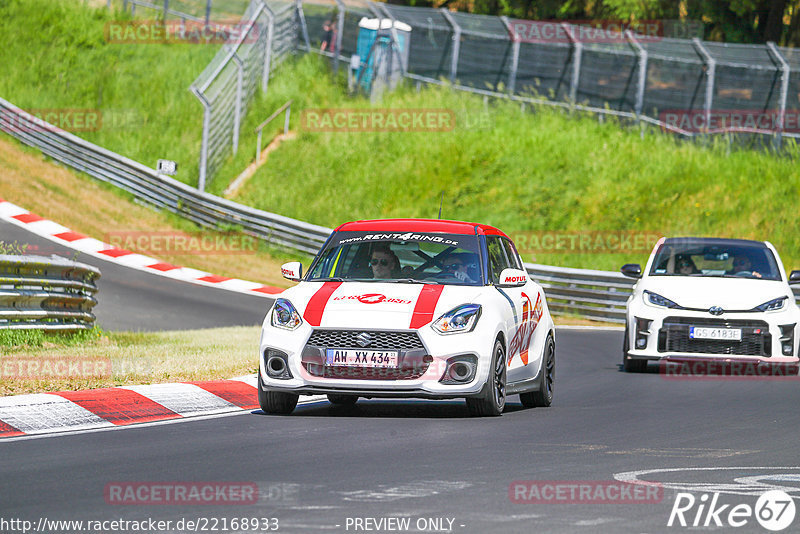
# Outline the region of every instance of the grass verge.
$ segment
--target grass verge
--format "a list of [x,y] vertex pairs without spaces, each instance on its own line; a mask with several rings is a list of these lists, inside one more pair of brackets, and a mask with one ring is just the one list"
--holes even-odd
[[146,333],[92,331],[70,336],[35,333],[9,335],[0,330],[0,372],[0,395],[5,395],[99,388],[127,385],[222,379],[254,373],[257,368],[257,350],[260,332],[260,327],[228,327],[211,329]]

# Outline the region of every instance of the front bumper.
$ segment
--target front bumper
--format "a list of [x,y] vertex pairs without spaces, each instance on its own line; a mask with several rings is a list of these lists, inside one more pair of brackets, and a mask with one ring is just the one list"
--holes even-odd
[[[642,360],[703,359],[773,363],[798,363],[798,318],[792,313],[729,313],[718,316],[690,311],[668,309],[660,313],[651,307],[637,306],[628,309],[628,357]],[[689,333],[691,327],[737,329],[741,331],[741,340],[703,339],[691,339]]]
[[[295,331],[285,331],[265,324],[262,330],[259,373],[265,390],[287,392],[303,395],[336,394],[350,394],[362,397],[447,399],[480,396],[489,376],[493,346],[485,340],[494,340],[495,332],[484,331],[479,323],[473,332],[445,335],[439,335],[428,326],[415,330],[313,328],[305,324]],[[378,338],[389,339],[384,346],[370,346],[368,350],[397,350],[399,367],[394,369],[378,368],[331,367],[325,365],[325,349],[347,349],[352,347],[340,346],[343,332],[381,334]],[[449,360],[455,357],[469,358],[477,364],[472,380],[460,383],[442,383]],[[272,351],[278,351],[285,354],[291,378],[285,379],[271,378],[266,371],[265,355]]]

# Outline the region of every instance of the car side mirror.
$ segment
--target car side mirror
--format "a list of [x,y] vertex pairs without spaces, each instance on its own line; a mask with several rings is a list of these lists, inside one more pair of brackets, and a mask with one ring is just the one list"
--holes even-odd
[[281,272],[284,278],[292,281],[299,282],[302,278],[302,266],[301,262],[296,261],[292,262],[286,263],[281,266]]
[[789,279],[789,283],[792,284],[800,284],[800,270],[793,270],[790,274]]
[[626,276],[633,278],[641,278],[642,274],[641,266],[638,264],[624,264],[621,269],[621,273]]
[[499,280],[499,287],[519,287],[525,285],[529,280],[527,272],[522,270],[517,269],[507,268],[501,272]]

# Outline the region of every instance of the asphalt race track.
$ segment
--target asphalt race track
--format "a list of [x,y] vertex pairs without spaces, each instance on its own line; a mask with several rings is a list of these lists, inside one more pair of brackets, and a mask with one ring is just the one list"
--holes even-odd
[[102,276],[98,282],[98,304],[93,310],[101,327],[108,330],[130,330],[137,331],[178,330],[245,325],[260,325],[272,299],[263,297],[252,296],[171,279],[158,275],[129,268],[85,254],[81,254],[29,232],[11,223],[0,221],[0,240],[7,242],[34,245],[45,255],[56,254],[100,268]]
[[[500,418],[470,419],[462,402],[446,402],[361,400],[354,408],[335,408],[325,402],[301,406],[290,416],[267,416],[258,411],[232,416],[162,425],[0,443],[1,516],[28,519],[100,520],[278,518],[280,532],[354,532],[357,518],[410,517],[410,532],[448,532],[426,518],[453,519],[451,532],[675,532],[689,529],[666,526],[677,490],[672,487],[721,491],[719,503],[755,505],[759,491],[745,496],[754,480],[778,485],[797,498],[800,492],[798,432],[800,419],[798,381],[668,379],[655,372],[631,376],[619,370],[620,331],[562,331],[558,334],[556,399],[552,408],[524,409],[514,401]],[[512,481],[613,481],[615,474],[656,469],[671,470],[641,475],[640,479],[668,483],[659,503],[613,504],[585,503],[513,503],[508,496]],[[106,485],[133,482],[244,482],[258,484],[258,502],[247,505],[118,505],[105,502]],[[738,532],[767,532],[753,518]],[[691,523],[697,508],[686,514]]]

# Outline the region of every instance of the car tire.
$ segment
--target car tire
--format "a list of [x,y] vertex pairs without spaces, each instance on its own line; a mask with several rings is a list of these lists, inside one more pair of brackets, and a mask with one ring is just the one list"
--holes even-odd
[[339,394],[327,394],[328,401],[332,404],[336,405],[340,405],[349,406],[353,405],[358,401],[358,396],[353,395]]
[[267,414],[286,415],[291,413],[297,405],[299,395],[291,393],[271,391],[265,391],[263,382],[259,371],[258,388],[258,396],[259,404],[263,412]]
[[506,400],[506,373],[505,350],[501,341],[497,339],[494,346],[491,366],[489,376],[483,392],[480,397],[466,398],[466,402],[468,410],[472,416],[481,417],[502,415]]
[[538,407],[547,407],[551,406],[553,398],[553,390],[555,375],[555,343],[552,335],[548,334],[545,344],[545,349],[543,355],[542,367],[538,381],[538,390],[521,394],[519,395],[522,405],[527,408]]
[[629,345],[629,329],[627,323],[626,324],[623,345],[623,368],[625,372],[632,373],[640,373],[645,371],[647,367],[647,360],[633,359],[628,357]]

